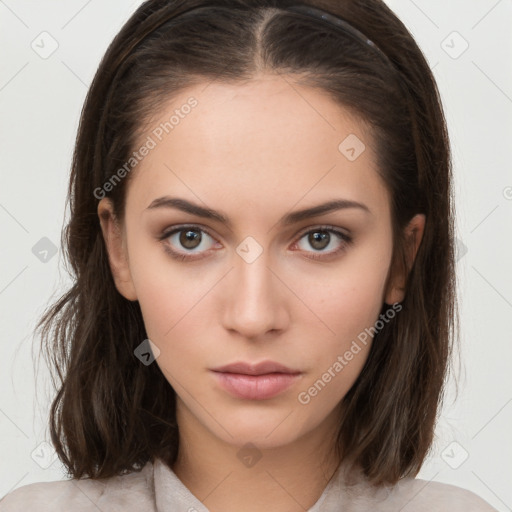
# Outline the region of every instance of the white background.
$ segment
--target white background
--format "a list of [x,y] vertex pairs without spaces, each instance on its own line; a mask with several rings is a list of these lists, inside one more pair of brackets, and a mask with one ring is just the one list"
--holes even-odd
[[[457,216],[462,337],[458,398],[454,403],[454,381],[450,382],[448,399],[439,422],[434,450],[418,477],[459,485],[477,493],[500,511],[512,511],[512,368],[512,338],[508,323],[512,315],[512,175],[509,158],[512,141],[512,0],[386,0],[411,32],[424,52],[438,80],[452,140],[456,178]],[[39,465],[52,462],[50,449],[43,443],[50,440],[46,423],[51,392],[47,370],[42,358],[37,379],[38,344],[33,339],[34,325],[47,304],[69,285],[60,250],[60,234],[64,222],[66,186],[79,115],[91,79],[109,42],[141,2],[84,0],[0,0],[0,117],[1,121],[0,188],[0,315],[0,497],[17,487],[34,482],[63,479],[63,471],[58,459],[46,470]],[[59,250],[44,263],[31,249],[46,236]],[[59,47],[45,60],[30,45],[44,46],[47,50],[55,39]]]

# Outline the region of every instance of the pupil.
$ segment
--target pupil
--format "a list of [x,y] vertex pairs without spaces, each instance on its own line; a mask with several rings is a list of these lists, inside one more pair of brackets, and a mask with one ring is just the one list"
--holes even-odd
[[328,246],[330,239],[330,233],[323,231],[318,231],[313,233],[310,233],[309,237],[309,241],[312,247],[316,249],[322,249]]
[[186,231],[182,231],[180,235],[180,242],[183,247],[191,249],[196,248],[200,243],[202,238],[200,233],[196,231],[188,230]]

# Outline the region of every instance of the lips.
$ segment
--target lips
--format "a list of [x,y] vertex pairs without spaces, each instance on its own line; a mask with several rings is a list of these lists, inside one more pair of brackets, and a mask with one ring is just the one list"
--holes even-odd
[[262,361],[264,362],[256,363],[238,362],[212,369],[212,371],[227,373],[231,373],[249,375],[261,375],[277,373],[290,374],[297,374],[301,373],[300,371],[291,369],[279,363],[272,361]]
[[234,363],[220,367],[211,370],[218,385],[225,391],[237,398],[247,400],[263,400],[273,398],[291,387],[296,381],[302,377],[301,372],[272,361],[265,361],[257,364],[252,363],[240,362]]

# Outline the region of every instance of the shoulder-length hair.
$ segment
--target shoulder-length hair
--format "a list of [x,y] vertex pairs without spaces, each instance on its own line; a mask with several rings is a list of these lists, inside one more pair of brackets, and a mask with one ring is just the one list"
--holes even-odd
[[[342,18],[370,39],[387,59],[364,41],[360,41],[331,23],[287,9],[297,2],[290,0],[148,0],[137,9],[108,47],[89,89],[82,112],[73,158],[68,195],[70,219],[61,236],[74,284],[58,301],[49,307],[39,322],[45,356],[58,380],[52,379],[58,390],[50,411],[50,433],[58,455],[72,477],[105,478],[137,470],[160,457],[172,465],[178,453],[178,428],[175,415],[175,393],[156,364],[144,366],[133,351],[147,337],[139,303],[126,300],[115,288],[97,212],[98,198],[111,196],[118,219],[123,217],[126,186],[130,175],[108,188],[103,186],[131,156],[138,136],[160,106],[190,85],[213,80],[238,84],[263,72],[280,74],[329,94],[334,100],[357,115],[370,128],[379,172],[391,195],[393,239],[392,271],[409,270],[401,312],[376,334],[366,364],[351,390],[346,394],[336,447],[345,459],[361,469],[372,484],[396,483],[400,478],[417,474],[431,447],[449,365],[456,315],[453,202],[450,148],[439,92],[425,57],[404,25],[381,0],[310,0],[302,2]],[[426,214],[425,232],[413,265],[408,269],[403,228],[416,213]]]

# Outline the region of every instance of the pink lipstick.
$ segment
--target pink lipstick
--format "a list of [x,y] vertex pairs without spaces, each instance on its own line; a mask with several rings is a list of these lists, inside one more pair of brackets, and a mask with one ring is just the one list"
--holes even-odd
[[301,376],[301,372],[272,361],[264,361],[256,364],[239,362],[212,369],[214,376],[221,387],[234,396],[238,398],[253,400],[262,400],[271,398],[283,392],[295,383]]

